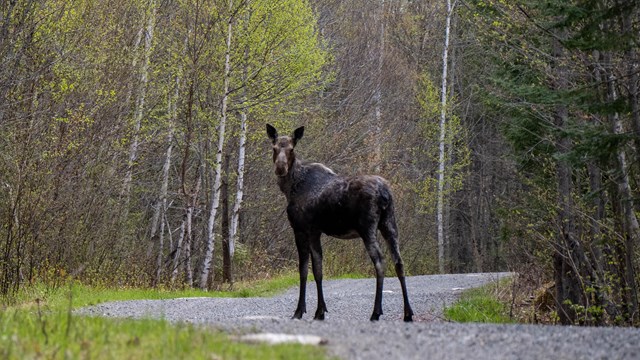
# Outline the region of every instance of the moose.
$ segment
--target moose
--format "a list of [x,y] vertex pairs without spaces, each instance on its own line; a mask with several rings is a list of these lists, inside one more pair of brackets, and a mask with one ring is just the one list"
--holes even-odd
[[404,321],[409,322],[413,320],[413,312],[409,303],[404,273],[403,262],[400,255],[398,241],[398,232],[395,219],[393,198],[387,181],[379,176],[367,175],[346,177],[338,175],[326,166],[319,163],[305,162],[296,158],[294,149],[299,140],[303,137],[304,127],[299,127],[289,136],[279,136],[275,127],[266,123],[266,132],[272,143],[273,149],[273,159],[279,187],[287,199],[287,216],[294,233],[299,260],[300,291],[297,307],[292,318],[301,319],[306,310],[306,286],[309,258],[311,254],[313,273],[317,288],[318,304],[314,320],[324,320],[327,310],[323,295],[322,282],[323,278],[321,237],[322,233],[340,239],[352,239],[360,237],[375,267],[376,281],[376,291],[373,311],[370,320],[377,321],[383,313],[382,308],[382,299],[384,275],[383,255],[377,240],[378,229],[386,241],[395,265],[395,270],[402,288],[404,307]]

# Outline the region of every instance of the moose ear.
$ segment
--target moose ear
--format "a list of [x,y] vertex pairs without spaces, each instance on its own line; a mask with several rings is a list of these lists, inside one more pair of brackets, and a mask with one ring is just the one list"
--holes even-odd
[[278,137],[278,134],[276,128],[269,124],[266,124],[266,131],[268,136],[272,141],[273,144],[275,144]]
[[299,140],[303,137],[304,131],[304,126],[302,126],[298,128],[293,132],[292,140],[293,138],[294,145],[296,144],[298,140]]

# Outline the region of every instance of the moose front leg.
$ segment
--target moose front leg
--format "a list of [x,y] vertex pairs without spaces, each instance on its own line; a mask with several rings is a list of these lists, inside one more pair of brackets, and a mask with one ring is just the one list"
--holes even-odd
[[306,285],[308,273],[308,267],[310,251],[307,234],[297,233],[296,232],[295,237],[299,258],[299,266],[300,288],[298,303],[297,307],[292,318],[295,319],[301,319],[304,313],[306,313]]
[[316,284],[317,290],[318,306],[314,318],[316,320],[324,320],[327,311],[323,293],[322,283],[323,277],[322,254],[322,249],[320,239],[321,233],[310,235],[310,245],[313,273]]

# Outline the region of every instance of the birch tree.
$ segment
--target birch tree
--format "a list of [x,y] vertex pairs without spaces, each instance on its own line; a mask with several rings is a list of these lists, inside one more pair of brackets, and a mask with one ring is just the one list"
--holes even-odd
[[442,58],[441,93],[440,126],[438,172],[437,218],[438,268],[440,273],[445,273],[445,235],[444,222],[445,218],[444,209],[445,197],[444,199],[445,185],[445,163],[446,151],[445,144],[447,133],[447,106],[448,88],[447,84],[449,48],[451,24],[455,3],[450,0],[446,0],[446,11],[445,34]]
[[[192,78],[190,81],[184,120],[185,125],[184,138],[184,152],[180,169],[181,181],[181,190],[183,198],[184,208],[184,217],[181,227],[181,231],[174,257],[174,263],[172,277],[172,282],[176,281],[180,263],[184,264],[187,285],[192,286],[193,282],[192,256],[193,232],[193,217],[199,197],[202,184],[203,170],[203,159],[196,159],[194,180],[189,181],[189,170],[191,163],[191,154],[193,147],[197,146],[195,138],[196,134],[195,102],[196,80]],[[192,73],[192,77],[197,75]]]
[[[228,248],[230,260],[233,259],[235,251],[235,245],[239,238],[238,229],[241,209],[244,196],[244,179],[246,150],[247,128],[248,99],[247,94],[250,51],[250,44],[246,43],[244,49],[242,71],[242,93],[240,103],[240,126],[238,138],[238,155],[236,175],[236,188],[234,204],[232,210],[229,233]],[[247,33],[252,12],[250,0],[246,0],[249,8],[246,15],[246,19],[243,30]]]
[[165,158],[162,169],[162,181],[159,196],[159,200],[156,204],[152,220],[150,236],[152,244],[155,240],[156,234],[159,226],[158,246],[156,257],[156,268],[154,284],[159,283],[162,271],[162,262],[164,254],[164,238],[165,232],[166,214],[168,207],[168,196],[169,176],[173,147],[175,124],[177,120],[177,104],[179,95],[180,79],[181,70],[179,70],[175,77],[175,81],[173,90],[167,105],[169,117],[168,122],[168,132],[166,140],[167,145],[166,147]]
[[[144,38],[144,48],[142,54],[142,60],[140,64],[139,75],[139,86],[136,98],[133,123],[134,123],[133,133],[130,146],[126,173],[124,183],[125,209],[128,207],[130,197],[132,177],[133,177],[133,170],[138,154],[140,131],[144,113],[148,81],[148,76],[151,52],[152,52],[153,35],[156,21],[156,0],[150,0],[144,9],[146,23],[142,25],[138,32],[134,49],[138,47],[138,43]],[[134,68],[138,60],[134,56]]]
[[376,174],[380,172],[382,157],[382,107],[383,73],[384,75],[383,69],[385,53],[385,29],[386,13],[385,0],[381,0],[377,10],[377,20],[379,28],[379,40],[378,52],[376,62],[376,80],[373,97],[374,105],[374,132],[373,136],[374,148],[373,169]]
[[[244,180],[245,166],[246,148],[247,126],[247,110],[243,108],[240,112],[240,128],[238,148],[238,158],[236,184],[235,200],[234,203],[231,216],[229,243],[229,253],[232,260],[235,252],[235,245],[238,240],[239,236],[238,230],[239,226],[240,210],[241,209],[244,195]],[[246,102],[246,95],[243,95],[243,102]]]
[[220,108],[220,118],[217,130],[218,138],[216,149],[214,167],[214,177],[213,186],[211,190],[211,197],[210,210],[208,220],[206,247],[199,283],[199,287],[206,290],[214,251],[215,237],[214,228],[216,216],[220,201],[220,196],[222,172],[222,161],[226,131],[227,114],[227,108],[229,100],[229,92],[231,73],[232,33],[236,10],[234,10],[233,0],[229,0],[228,7],[229,16],[227,22],[224,64],[223,79],[222,98]]

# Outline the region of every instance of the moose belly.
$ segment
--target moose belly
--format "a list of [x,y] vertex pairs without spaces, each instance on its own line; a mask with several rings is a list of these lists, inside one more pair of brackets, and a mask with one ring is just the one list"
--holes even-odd
[[341,239],[351,239],[358,238],[359,235],[353,226],[354,221],[350,221],[349,216],[330,216],[320,221],[320,228],[323,233],[330,236]]
[[327,235],[340,239],[354,239],[360,237],[360,235],[354,230],[348,230],[344,232],[334,232],[334,233],[327,231],[322,231]]

